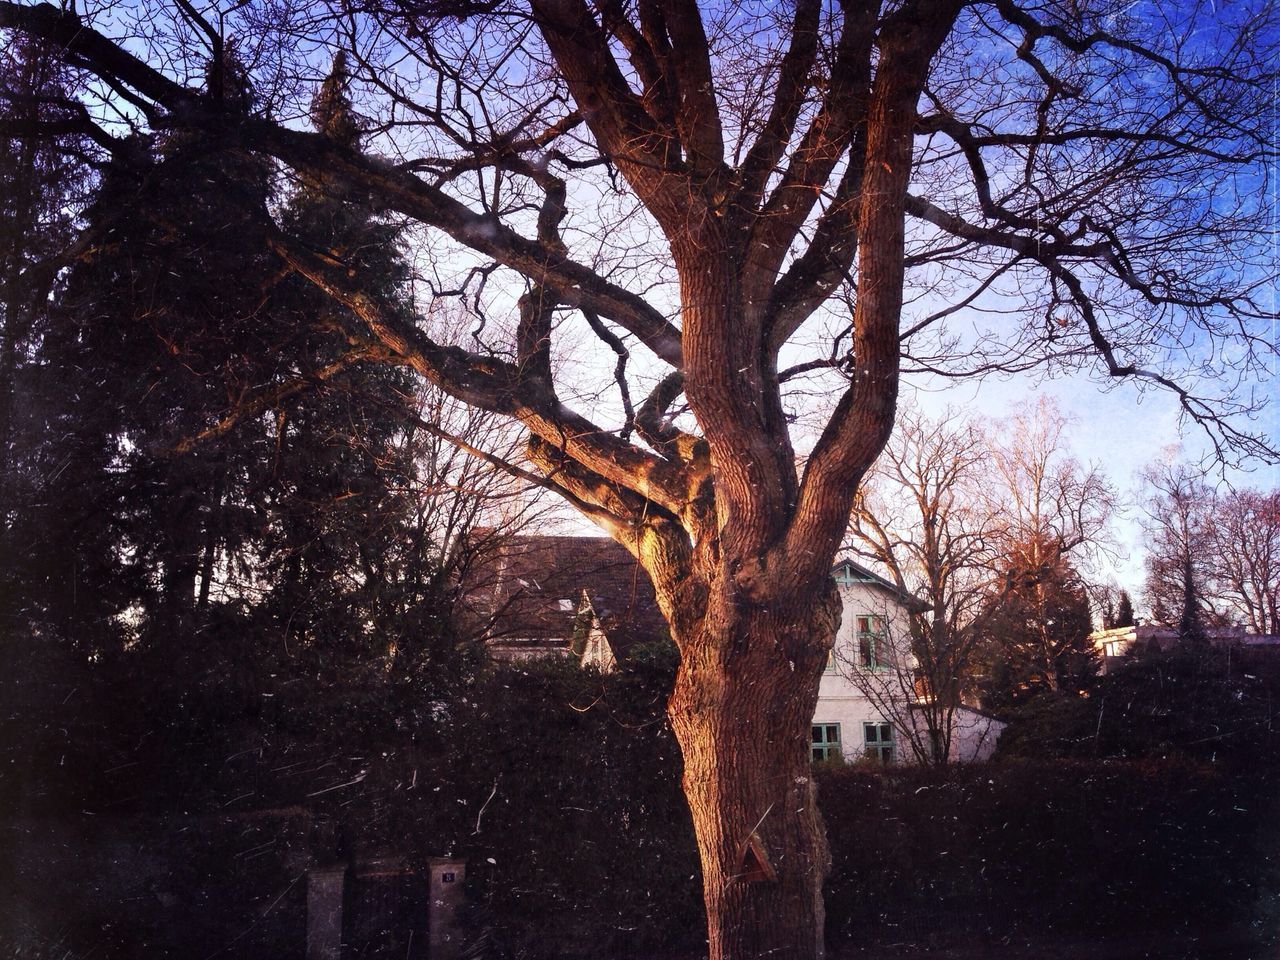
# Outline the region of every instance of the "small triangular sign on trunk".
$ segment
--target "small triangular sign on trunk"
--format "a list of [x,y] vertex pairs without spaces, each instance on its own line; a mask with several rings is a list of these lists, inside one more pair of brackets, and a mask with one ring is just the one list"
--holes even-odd
[[766,882],[776,882],[777,874],[771,863],[767,852],[757,832],[753,829],[743,845],[740,860],[739,878],[743,883]]

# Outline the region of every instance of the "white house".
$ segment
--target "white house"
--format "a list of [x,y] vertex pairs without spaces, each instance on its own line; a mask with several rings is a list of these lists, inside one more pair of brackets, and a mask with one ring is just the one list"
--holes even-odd
[[[536,656],[576,657],[582,664],[610,670],[638,644],[667,636],[649,578],[630,554],[614,541],[601,537],[515,536],[507,538],[467,577],[462,594],[466,620],[485,641],[495,659],[508,660]],[[847,559],[833,569],[844,610],[831,661],[821,681],[819,699],[813,720],[811,750],[815,761],[833,759],[908,762],[914,759],[907,735],[922,730],[920,693],[906,643],[908,610],[921,602],[880,577]],[[1003,724],[969,706],[958,706],[949,757],[960,762],[990,757]]]
[[[812,750],[814,760],[828,759],[837,752],[846,760],[867,758],[890,762],[914,760],[910,739],[922,744],[930,743],[923,716],[925,692],[910,652],[908,615],[911,609],[922,607],[922,601],[850,560],[844,558],[832,569],[844,610],[828,669],[821,680],[819,699],[814,718]],[[953,715],[949,759],[958,763],[989,759],[1005,724],[970,705],[956,704]]]

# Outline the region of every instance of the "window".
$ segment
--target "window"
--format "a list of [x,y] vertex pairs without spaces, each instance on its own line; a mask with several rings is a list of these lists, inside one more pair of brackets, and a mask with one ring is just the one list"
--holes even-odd
[[832,759],[838,759],[842,757],[840,741],[840,725],[836,723],[818,723],[811,726],[811,759],[816,762]]
[[856,638],[859,654],[859,663],[862,668],[871,670],[884,668],[888,666],[885,638],[882,618],[869,615],[858,615],[855,619]]
[[888,723],[872,723],[868,722],[863,724],[864,728],[864,739],[865,755],[869,758],[878,760],[883,763],[891,763],[894,759],[894,746],[892,725]]

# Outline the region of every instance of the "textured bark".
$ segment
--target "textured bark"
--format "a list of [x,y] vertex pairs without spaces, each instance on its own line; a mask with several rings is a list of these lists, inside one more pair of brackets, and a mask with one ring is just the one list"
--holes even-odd
[[786,604],[757,605],[744,598],[739,590],[724,581],[711,593],[701,626],[687,641],[668,712],[685,759],[683,786],[690,808],[701,858],[711,960],[764,957],[809,960],[823,956],[823,884],[830,864],[825,832],[816,804],[809,754],[809,728],[816,704],[820,677],[839,621],[839,601],[832,586]]
[[[407,29],[405,43],[432,46],[433,15],[514,17],[511,69],[480,77],[448,57],[425,57],[471,98],[522,73],[554,72],[556,93],[521,126],[490,125],[459,141],[477,117],[452,115],[443,99],[411,117],[464,154],[387,162],[321,135],[296,132],[260,116],[239,116],[132,55],[72,11],[0,0],[0,26],[43,38],[167,127],[205,127],[288,166],[318,189],[356,192],[523,279],[512,350],[450,346],[360,285],[338,254],[315,251],[266,224],[267,242],[283,263],[350,309],[352,348],[404,365],[463,403],[510,418],[529,430],[528,453],[542,480],[634,553],[649,573],[683,659],[669,711],[686,758],[686,789],[702,851],[712,957],[820,956],[825,848],[808,777],[808,729],[837,611],[828,576],[856,491],[893,427],[904,337],[901,327],[907,214],[956,239],[922,261],[939,265],[976,247],[1013,254],[1045,276],[1055,305],[1068,300],[1107,376],[1148,379],[1174,389],[1193,418],[1213,421],[1202,401],[1164,375],[1124,360],[1124,338],[1101,320],[1082,277],[1096,273],[1155,305],[1224,304],[1222,293],[1187,278],[1204,274],[1202,246],[1185,244],[1187,274],[1171,280],[1162,243],[1157,284],[1138,277],[1124,239],[1165,230],[1162,201],[1141,229],[1115,217],[1084,158],[1095,157],[1110,187],[1140,190],[1169,146],[1201,159],[1224,156],[1221,118],[1184,94],[1188,75],[1131,38],[1098,33],[1094,18],[1000,0],[965,26],[991,54],[1022,36],[1003,64],[1039,91],[1006,84],[1023,106],[1044,97],[1031,130],[1001,103],[990,104],[1002,130],[988,128],[986,106],[927,89],[932,62],[963,9],[960,0],[796,2],[789,35],[761,59],[762,99],[728,124],[717,86],[718,57],[738,57],[736,41],[724,44],[723,4],[706,21],[695,0],[529,0],[527,11],[504,4],[401,4],[380,29]],[[611,272],[591,269],[559,234],[574,229],[564,180],[601,164],[633,194],[661,235],[681,284],[678,324]],[[799,479],[780,388],[779,353],[792,334],[842,285],[854,302],[851,331],[820,364],[840,369],[847,381]],[[615,375],[621,386],[626,350],[643,349],[663,368],[649,397],[634,405],[621,389],[626,422],[616,430],[573,409],[557,391],[551,338],[576,312],[619,359]],[[1039,143],[1050,146],[1073,146],[1064,197],[1025,208],[1027,195],[1044,198],[1041,155],[996,203],[983,153]],[[1089,59],[1109,77],[1122,79],[1130,56],[1173,108],[1152,111],[1148,134],[1132,132],[1128,84],[1111,100],[1102,81],[1079,90],[1051,69]],[[519,182],[530,198],[510,217],[456,187],[463,170]],[[908,195],[920,135],[936,136],[933,158],[948,157],[943,191],[932,198]],[[1125,127],[1048,130],[1045,119],[1070,90],[1088,119],[1119,105]],[[1213,102],[1242,117],[1261,113],[1273,84],[1254,82],[1248,66]],[[1226,145],[1248,164],[1272,141],[1243,128]],[[1111,146],[1147,135],[1155,153],[1141,163]],[[235,416],[252,415],[296,389],[289,385],[247,401]],[[696,425],[668,418],[683,394]],[[1081,339],[1066,332],[1062,356],[1079,357]],[[948,314],[913,320],[908,339]],[[781,19],[760,24],[769,37],[786,28]],[[522,234],[537,205],[537,236]],[[1253,319],[1246,295],[1235,316]],[[1245,450],[1250,438],[1222,429]]]

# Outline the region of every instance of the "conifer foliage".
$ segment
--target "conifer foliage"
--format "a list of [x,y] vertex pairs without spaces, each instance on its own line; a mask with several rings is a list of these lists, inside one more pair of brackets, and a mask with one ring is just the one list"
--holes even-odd
[[[211,787],[209,761],[248,752],[262,764],[333,749],[342,739],[368,748],[421,726],[468,661],[446,624],[448,581],[432,528],[411,496],[421,470],[412,415],[417,400],[405,372],[344,335],[339,306],[275,261],[263,239],[273,209],[293,234],[350,259],[357,277],[390,303],[405,297],[407,270],[398,251],[397,231],[357,195],[323,194],[305,181],[282,193],[268,164],[217,135],[182,131],[122,142],[103,161],[100,186],[84,216],[84,233],[102,241],[78,257],[51,300],[47,322],[30,341],[18,401],[33,425],[14,446],[15,475],[33,477],[27,504],[5,527],[24,557],[12,580],[20,604],[3,639],[25,687],[37,690],[49,671],[85,681],[74,698],[58,682],[50,696],[67,704],[45,712],[34,702],[10,718],[14,732],[40,727],[58,742],[38,749],[64,759],[73,739],[79,785],[50,781],[36,761],[25,788],[72,804],[109,787],[102,772],[125,763],[140,789],[163,783],[194,799]],[[360,136],[339,59],[316,99],[315,128],[354,146]],[[228,112],[259,109],[232,51],[206,78]]]

